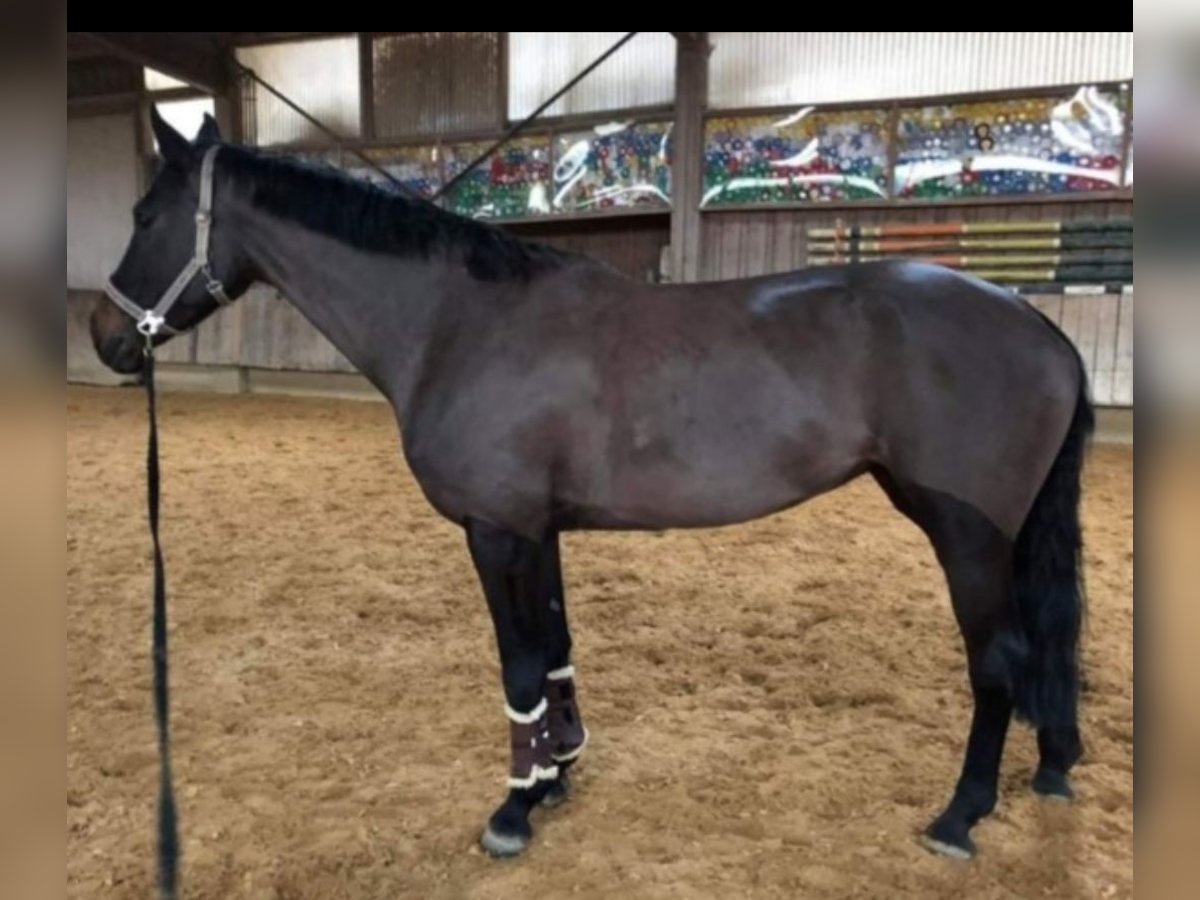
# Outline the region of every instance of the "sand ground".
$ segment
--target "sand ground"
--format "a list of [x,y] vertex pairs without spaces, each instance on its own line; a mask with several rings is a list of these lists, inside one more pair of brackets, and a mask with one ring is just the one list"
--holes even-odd
[[[520,861],[492,862],[477,849],[478,830],[502,795],[507,735],[491,626],[459,530],[430,511],[406,468],[387,406],[343,401],[171,394],[162,398],[165,532],[171,599],[176,774],[184,833],[185,896],[198,898],[825,897],[1132,897],[1133,451],[1096,447],[1087,476],[1085,521],[1091,608],[1086,639],[1085,758],[1076,771],[1079,800],[1072,808],[1039,803],[1027,787],[1036,757],[1033,735],[1022,726],[1011,733],[997,813],[974,830],[981,853],[966,865],[929,855],[914,837],[949,797],[970,720],[964,660],[939,569],[923,536],[865,479],[773,518],[726,530],[639,534],[579,534],[565,538],[564,559],[582,706],[593,740],[577,769],[572,802],[537,816],[535,843]],[[144,509],[144,410],[137,390],[72,388],[68,392],[68,895],[146,898],[152,894],[153,800],[156,772],[149,661],[149,560]]]

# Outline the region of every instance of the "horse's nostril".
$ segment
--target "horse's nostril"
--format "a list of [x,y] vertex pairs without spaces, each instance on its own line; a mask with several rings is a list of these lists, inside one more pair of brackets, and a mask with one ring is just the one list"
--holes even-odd
[[106,338],[98,349],[101,359],[108,367],[121,374],[133,374],[141,370],[143,361],[140,345],[135,341],[129,340],[126,336],[118,334]]

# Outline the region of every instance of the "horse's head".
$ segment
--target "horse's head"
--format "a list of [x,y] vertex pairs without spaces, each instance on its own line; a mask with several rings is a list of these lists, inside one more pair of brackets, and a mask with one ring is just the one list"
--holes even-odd
[[[90,327],[94,347],[102,362],[119,373],[133,373],[142,369],[145,338],[132,314],[137,309],[152,310],[197,256],[202,164],[206,151],[220,143],[216,121],[207,116],[193,143],[184,138],[152,108],[151,122],[163,162],[149,189],[133,208],[134,230],[123,258],[110,280],[112,288],[129,300],[135,309],[123,310],[109,297],[102,299],[91,316]],[[231,299],[245,291],[251,280],[248,266],[229,226],[228,189],[218,177],[214,177],[210,231],[205,254],[207,269],[195,272],[164,315],[165,326],[152,336],[156,345],[174,333],[189,330],[213,313],[220,304],[207,286],[211,278],[220,283]]]

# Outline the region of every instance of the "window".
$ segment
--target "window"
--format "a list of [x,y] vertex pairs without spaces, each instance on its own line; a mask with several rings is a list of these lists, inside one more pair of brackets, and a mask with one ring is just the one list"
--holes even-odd
[[[245,47],[237,49],[237,59],[339,135],[356,138],[360,132],[360,95],[358,38],[351,36]],[[259,145],[317,142],[325,142],[325,136],[301,116],[259,85],[247,82],[253,101],[246,104],[247,131]]]
[[[190,140],[197,134],[206,113],[210,115],[214,114],[214,100],[210,97],[200,97],[198,98],[155,103],[156,107],[161,116],[179,133]],[[154,147],[157,151],[157,141]]]
[[151,68],[147,67],[143,69],[144,75],[144,85],[147,91],[156,91],[189,88],[189,85],[184,82]]
[[[668,32],[642,32],[635,37],[543,114],[551,116],[662,105],[674,102],[675,39]],[[621,38],[625,32],[509,32],[508,71],[508,118],[520,121]]]
[[797,104],[822,104],[1008,90],[1016,88],[1121,81],[1133,76],[1133,32],[710,32],[714,47],[709,62],[709,103],[714,110]]
[[496,32],[413,32],[403,34],[374,36],[371,40],[375,137],[382,138],[477,133],[493,131],[503,126],[501,87],[501,34]]

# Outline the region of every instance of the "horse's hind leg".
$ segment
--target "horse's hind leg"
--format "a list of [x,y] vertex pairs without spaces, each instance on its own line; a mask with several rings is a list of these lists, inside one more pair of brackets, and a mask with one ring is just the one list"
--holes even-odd
[[923,841],[931,850],[968,859],[975,849],[969,835],[971,827],[995,808],[1000,763],[1013,708],[1012,695],[1015,679],[1020,677],[1024,649],[1012,585],[1012,544],[992,523],[972,507],[942,493],[895,479],[885,472],[876,471],[877,479],[898,509],[916,522],[929,536],[946,575],[955,615],[964,637],[974,704],[974,711],[962,771],[950,803],[926,830]]
[[524,850],[532,836],[528,813],[545,797],[559,773],[553,758],[546,696],[548,609],[543,597],[542,546],[519,535],[472,520],[467,525],[468,546],[482,584],[496,632],[511,738],[512,755],[507,798],[490,818],[480,842],[491,855],[512,856]]
[[567,619],[564,587],[561,570],[558,532],[549,532],[543,541],[539,557],[541,601],[546,605],[547,632],[544,647],[547,671],[545,693],[549,705],[548,718],[552,756],[559,769],[559,777],[551,783],[542,802],[548,806],[556,805],[566,799],[569,793],[568,771],[583,751],[587,738],[576,696],[575,672],[571,660],[572,642]]
[[1039,728],[1037,735],[1039,754],[1039,765],[1032,782],[1033,790],[1041,796],[1054,800],[1069,801],[1075,798],[1068,775],[1072,767],[1082,754],[1082,743],[1077,726],[1070,728]]

